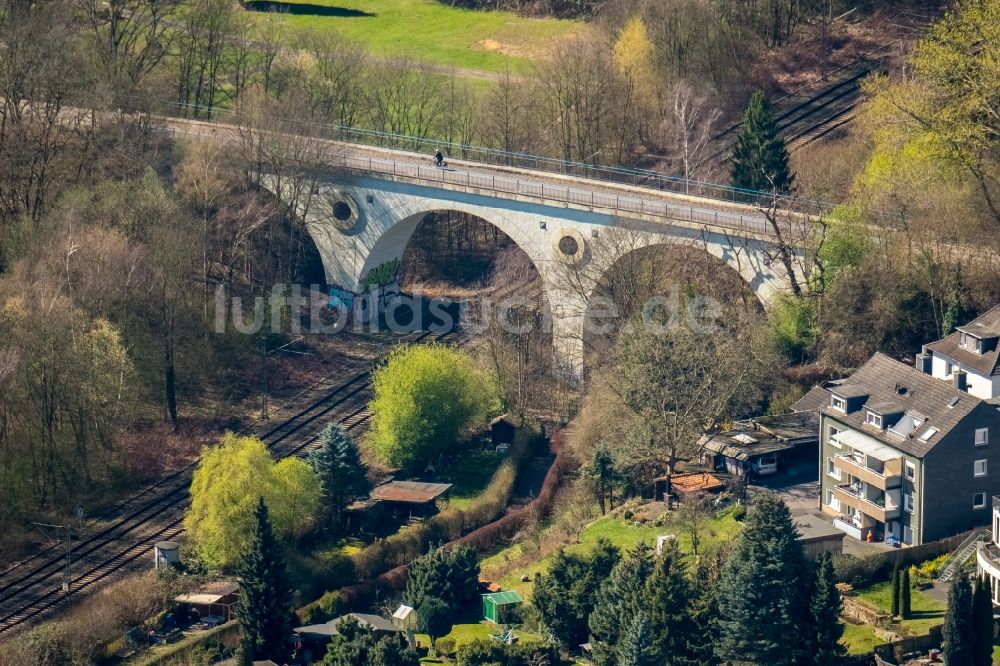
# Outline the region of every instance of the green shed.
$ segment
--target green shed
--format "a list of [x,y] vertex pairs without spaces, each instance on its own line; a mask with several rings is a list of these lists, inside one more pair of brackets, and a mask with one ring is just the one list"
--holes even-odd
[[482,595],[483,607],[483,614],[485,619],[496,624],[502,624],[509,608],[518,605],[524,601],[517,592],[509,590]]

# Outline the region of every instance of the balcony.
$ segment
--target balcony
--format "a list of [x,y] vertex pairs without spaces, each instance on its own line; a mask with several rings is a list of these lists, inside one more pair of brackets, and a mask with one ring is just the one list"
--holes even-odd
[[898,487],[902,480],[902,462],[899,458],[885,462],[881,472],[864,465],[850,455],[838,455],[833,458],[834,466],[873,486],[882,490]]
[[979,571],[988,574],[993,580],[1000,580],[1000,550],[995,544],[987,542],[982,542],[977,545],[977,563]]
[[897,518],[901,515],[901,510],[898,506],[886,508],[884,498],[874,500],[865,497],[863,490],[854,489],[849,485],[840,485],[833,488],[834,497],[840,501],[842,505],[850,506],[878,521],[883,522]]

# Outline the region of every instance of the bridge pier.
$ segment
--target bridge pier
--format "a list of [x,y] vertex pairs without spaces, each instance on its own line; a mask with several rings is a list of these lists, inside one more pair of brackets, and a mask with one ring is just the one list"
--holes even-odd
[[[628,239],[629,251],[664,243],[695,245],[714,256],[741,276],[766,307],[787,287],[787,278],[773,257],[773,248],[762,234],[744,233],[639,213],[626,217],[591,206],[546,203],[543,197],[515,194],[508,196],[467,186],[414,182],[412,178],[369,175],[331,170],[315,185],[308,204],[298,210],[321,255],[333,305],[350,311],[359,300],[384,308],[399,292],[399,272],[406,246],[420,221],[431,211],[459,211],[476,216],[496,226],[524,251],[541,275],[552,318],[553,353],[556,366],[569,376],[582,377],[585,317],[594,287],[606,268],[601,266],[623,236]],[[285,186],[264,181],[270,187],[280,196]],[[370,307],[358,315],[371,318],[376,312]]]

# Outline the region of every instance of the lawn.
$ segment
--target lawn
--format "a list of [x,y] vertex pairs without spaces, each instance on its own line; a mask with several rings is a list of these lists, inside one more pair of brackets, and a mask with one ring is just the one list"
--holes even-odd
[[[651,524],[637,525],[616,516],[605,516],[591,523],[581,531],[579,543],[567,545],[564,550],[569,553],[589,553],[600,538],[605,538],[624,551],[642,543],[654,546],[659,535],[676,534],[680,550],[690,553],[690,538],[669,522],[664,526],[656,527]],[[730,539],[737,531],[740,523],[733,518],[732,510],[727,510],[706,524],[700,537],[702,549]],[[532,580],[535,574],[546,571],[554,554],[550,555],[504,576],[498,581],[504,589],[513,589],[526,599],[530,599],[533,583],[519,580],[526,573]],[[505,556],[514,557],[520,552],[518,544],[514,545],[482,561],[482,570],[488,570],[491,564],[497,565],[503,562]]]
[[847,648],[848,653],[852,655],[863,654],[870,652],[877,646],[885,642],[876,636],[871,626],[865,625],[858,625],[841,621],[845,629],[840,642]]
[[282,3],[286,11],[267,15],[256,12],[262,19],[280,22],[288,31],[287,43],[296,44],[296,35],[306,30],[331,30],[365,45],[375,56],[390,57],[402,54],[437,65],[490,72],[500,71],[507,67],[523,72],[530,69],[532,61],[544,57],[553,45],[584,29],[583,22],[545,18],[525,18],[509,12],[467,10],[451,7],[434,0],[289,0]]
[[[911,618],[901,622],[904,631],[912,635],[922,635],[927,634],[932,626],[943,623],[946,606],[918,589],[912,589],[911,594],[911,604],[912,612]],[[891,601],[892,591],[890,582],[885,581],[856,592],[858,597],[874,604],[887,613],[891,612]]]
[[474,449],[470,448],[456,454],[454,460],[450,462],[446,474],[453,484],[450,495],[450,506],[460,508],[466,508],[488,485],[504,457],[491,450]]

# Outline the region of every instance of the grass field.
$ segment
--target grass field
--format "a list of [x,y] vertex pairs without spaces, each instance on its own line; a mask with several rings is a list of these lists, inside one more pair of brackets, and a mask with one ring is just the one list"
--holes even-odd
[[490,72],[500,71],[507,67],[520,72],[530,70],[532,60],[544,58],[553,45],[585,28],[583,23],[569,20],[524,18],[508,12],[474,11],[449,7],[434,0],[286,0],[284,12],[273,14],[256,13],[260,18],[281,22],[289,32],[287,43],[296,44],[295,34],[308,30],[331,30],[365,45],[375,56],[392,57],[404,54],[415,59],[443,66]]
[[842,622],[845,628],[840,643],[846,647],[848,654],[857,655],[868,653],[877,646],[885,642],[876,636],[871,626],[865,625],[857,625],[845,622]]
[[[931,627],[943,623],[946,606],[940,602],[919,590],[913,589],[911,593],[911,603],[912,613],[910,619],[902,621],[902,628],[911,635],[922,635],[927,634]],[[856,592],[858,597],[876,605],[886,613],[891,612],[891,601],[892,591],[890,582],[885,581]]]
[[489,450],[468,449],[455,454],[454,460],[450,464],[446,474],[454,483],[450,496],[450,506],[461,508],[466,508],[489,484],[503,459],[501,455]]
[[[583,529],[580,536],[580,543],[567,545],[564,550],[569,553],[586,553],[592,550],[598,539],[605,538],[624,551],[642,543],[654,546],[658,535],[676,534],[679,547],[683,552],[690,552],[690,538],[669,524],[659,527],[629,523],[616,516],[606,516],[595,521]],[[732,538],[740,526],[733,517],[732,510],[727,510],[706,524],[701,536],[701,547],[706,548]],[[506,575],[498,581],[504,589],[513,589],[526,599],[530,599],[533,583],[519,581],[525,573],[532,579],[535,573],[546,571],[554,555],[549,555],[533,563]],[[488,571],[490,563],[501,563],[504,559],[506,549],[482,561],[483,571]],[[518,549],[519,545],[515,544],[510,549]]]

